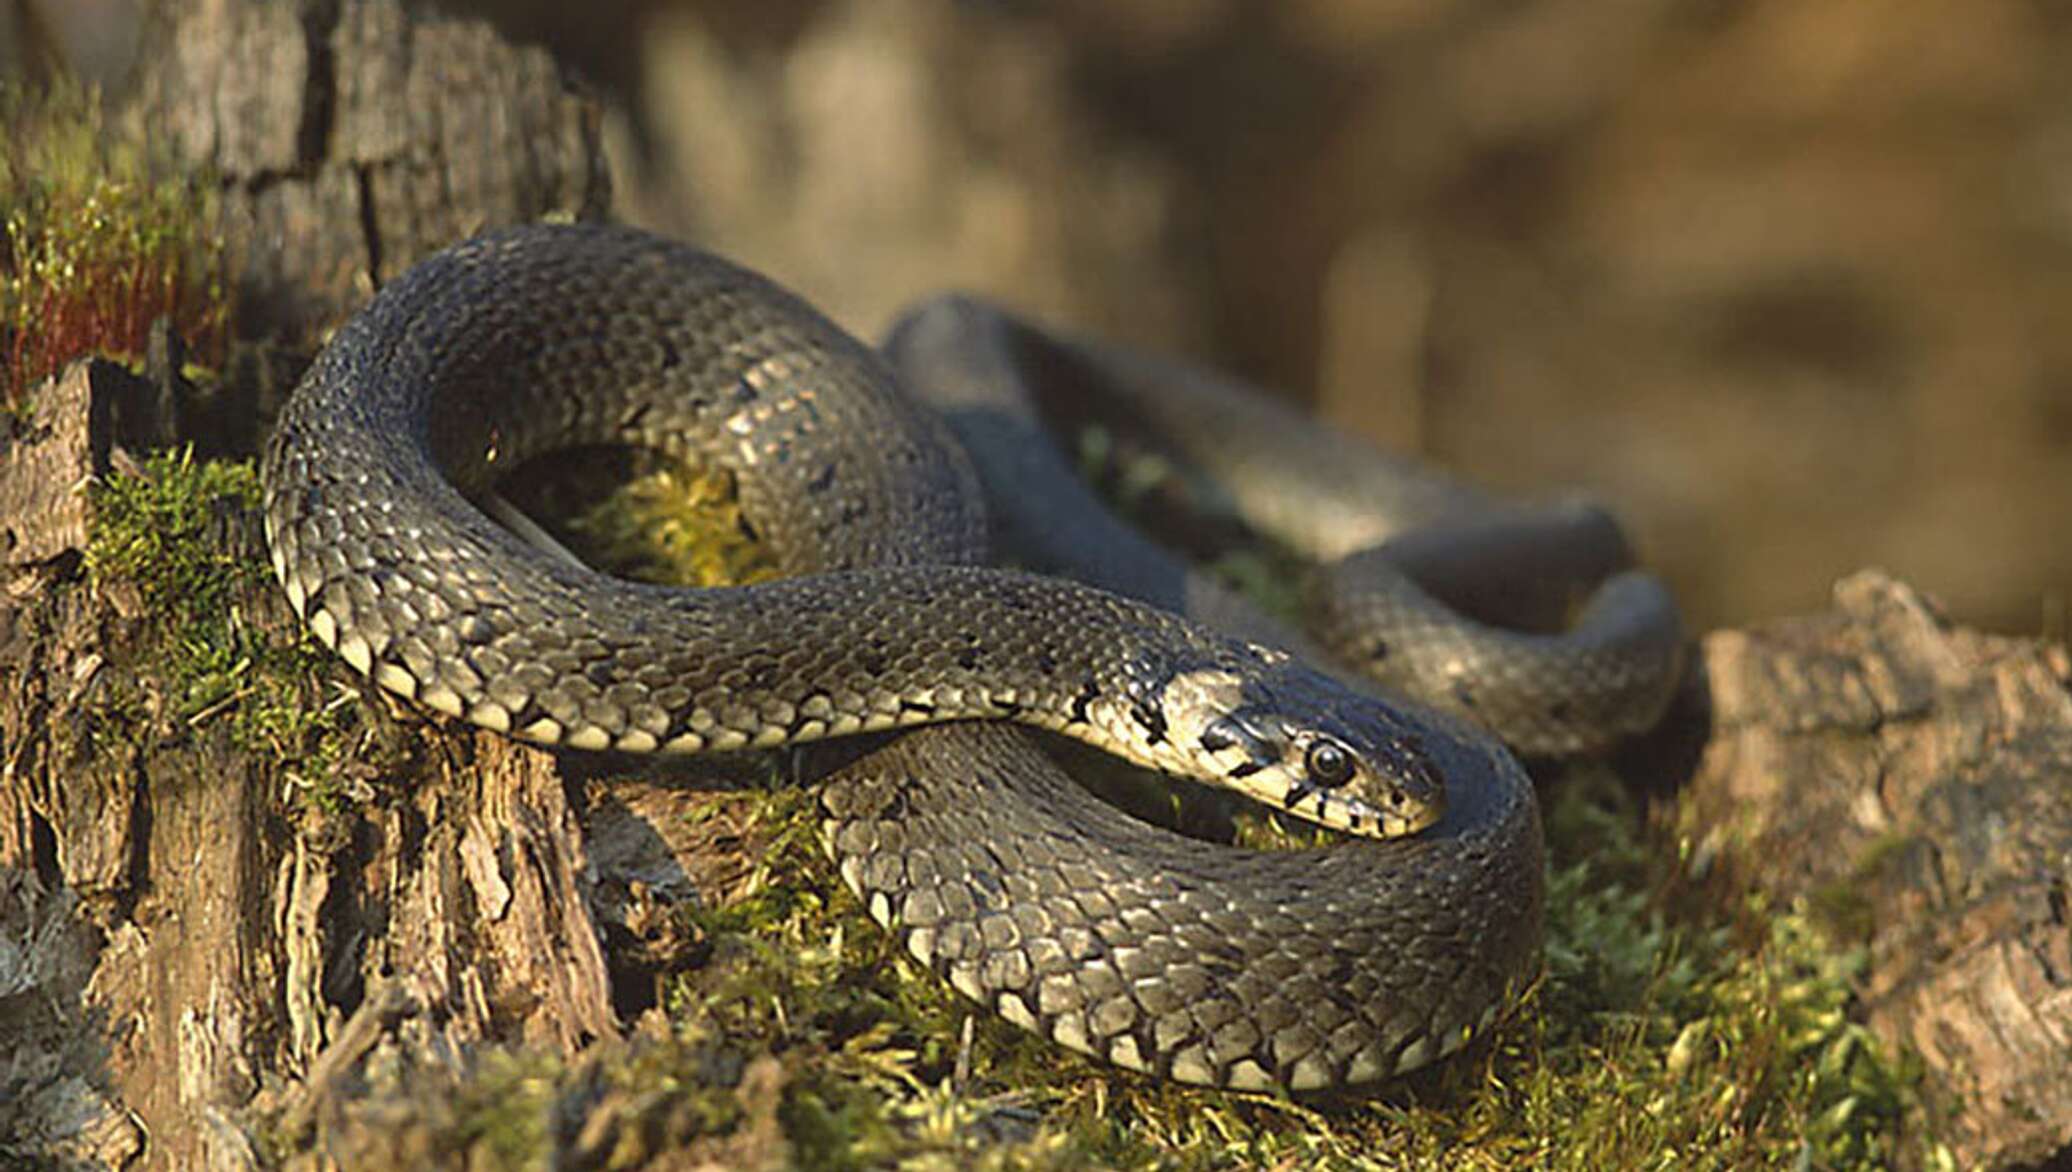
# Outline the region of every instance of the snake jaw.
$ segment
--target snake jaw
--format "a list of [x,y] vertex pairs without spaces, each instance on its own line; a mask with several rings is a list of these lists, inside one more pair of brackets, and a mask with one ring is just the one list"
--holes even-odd
[[1349,691],[1336,680],[1298,662],[1268,662],[1246,674],[1223,677],[1232,687],[1197,691],[1195,710],[1168,708],[1172,723],[1192,729],[1212,779],[1262,802],[1327,827],[1366,837],[1399,837],[1417,833],[1439,821],[1446,806],[1446,784],[1414,725],[1385,701]]
[[1252,656],[1242,672],[1223,664],[1171,672],[1129,704],[1094,705],[1102,744],[1149,766],[1235,790],[1257,801],[1327,827],[1366,837],[1402,837],[1436,824],[1445,808],[1445,784],[1409,725],[1386,703],[1348,691],[1334,679],[1296,662],[1247,647]]
[[1259,708],[1237,709],[1206,724],[1199,737],[1200,748],[1221,764],[1228,786],[1304,819],[1353,834],[1388,838],[1416,834],[1439,820],[1444,811],[1444,784],[1414,736],[1395,734],[1354,740]]
[[[1416,834],[1437,823],[1445,813],[1445,784],[1417,734],[1405,732],[1386,736],[1368,750],[1369,766],[1378,776],[1376,804],[1368,805],[1374,812],[1376,830],[1369,832],[1378,837],[1398,837]],[[1357,824],[1341,828],[1361,832]]]

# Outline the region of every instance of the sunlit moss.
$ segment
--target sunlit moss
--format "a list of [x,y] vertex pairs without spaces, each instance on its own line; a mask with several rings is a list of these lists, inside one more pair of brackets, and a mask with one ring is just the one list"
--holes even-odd
[[553,1107],[570,1072],[562,1062],[542,1053],[498,1050],[487,1053],[471,1077],[455,1091],[455,1122],[441,1147],[449,1155],[465,1155],[469,1167],[520,1169],[548,1166],[540,1159],[554,1137],[555,1115]]
[[[1002,1102],[1018,1108],[1011,1160],[1045,1158],[1123,1166],[1267,1164],[1338,1167],[1884,1167],[1895,1159],[1901,1116],[1914,1109],[1910,1075],[1847,1015],[1859,956],[1835,949],[1805,914],[1743,902],[1694,918],[1667,917],[1646,890],[1623,886],[1586,861],[1552,871],[1546,972],[1528,1004],[1485,1047],[1370,1099],[1310,1104],[1165,1086],[1060,1052],[968,1005],[907,959],[844,893],[810,845],[814,814],[808,797],[778,789],[762,800],[771,845],[762,887],[704,922],[719,945],[715,966],[685,980],[676,1012],[742,1044],[785,1051],[802,1071],[787,1118],[794,1140],[830,1166],[939,1151],[995,1127]],[[1557,797],[1556,823],[1593,823],[1612,855],[1645,851],[1638,829],[1559,808],[1587,797]],[[1763,938],[1741,944],[1732,923],[1767,924]],[[932,1139],[915,1126],[917,1112],[937,1121]]]
[[236,589],[263,576],[262,568],[229,552],[221,537],[238,514],[257,510],[260,492],[257,471],[249,461],[196,461],[189,450],[149,454],[141,461],[139,475],[114,474],[101,479],[91,487],[94,527],[85,560],[91,574],[122,576],[135,581],[150,605],[178,617],[195,620],[224,612]]
[[629,479],[569,521],[568,527],[586,542],[585,554],[623,576],[642,580],[702,586],[751,583],[776,577],[778,569],[766,546],[755,540],[744,521],[731,478],[721,472],[666,465]]
[[334,774],[349,731],[357,728],[357,694],[321,684],[331,658],[306,635],[284,642],[257,629],[238,600],[269,577],[262,563],[230,553],[228,534],[258,510],[260,490],[257,473],[250,461],[198,460],[184,450],[147,455],[134,474],[113,473],[90,486],[92,526],[84,563],[94,582],[129,582],[149,605],[158,642],[164,717],[177,727],[195,731],[223,721],[236,747],[277,761],[294,790],[325,806],[341,800]]

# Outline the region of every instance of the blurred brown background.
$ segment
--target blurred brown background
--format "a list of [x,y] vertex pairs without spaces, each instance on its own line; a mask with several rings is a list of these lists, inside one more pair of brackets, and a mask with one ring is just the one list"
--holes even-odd
[[[950,285],[987,290],[1059,322],[1199,357],[1304,399],[1338,422],[1506,489],[1588,486],[1617,504],[1703,626],[1822,607],[1830,581],[1864,564],[1883,565],[1940,596],[1960,619],[2012,631],[2061,630],[2072,557],[2059,517],[2072,472],[2072,3],[2067,0],[665,0],[468,0],[515,37],[545,42],[611,104],[616,206],[621,217],[702,242],[777,275],[868,336],[906,299]],[[0,5],[0,70],[21,71],[51,52],[119,88],[141,0],[16,0]]]

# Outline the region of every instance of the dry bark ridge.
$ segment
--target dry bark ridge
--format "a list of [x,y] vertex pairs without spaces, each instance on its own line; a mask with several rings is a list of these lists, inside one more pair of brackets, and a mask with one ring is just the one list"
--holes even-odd
[[1707,636],[1700,661],[1712,726],[1689,790],[1688,813],[1714,844],[1732,843],[1731,858],[1753,861],[1739,876],[1787,898],[1804,895],[1823,900],[1866,934],[1871,962],[1862,998],[1870,1028],[1889,1042],[1913,1048],[1924,1059],[1931,1102],[1961,1166],[2040,1162],[2072,1145],[2072,721],[2072,656],[2062,644],[1991,636],[1951,626],[1922,594],[1881,574],[1866,571],[1838,583],[1830,613]]
[[433,7],[394,0],[300,0],[284,3],[157,0],[135,119],[153,138],[163,135],[183,163],[219,176],[241,333],[306,339],[333,325],[377,283],[389,279],[426,254],[486,226],[527,221],[554,213],[589,219],[602,214],[609,199],[597,104],[571,91],[548,52],[506,44],[486,21],[446,17]]
[[[402,784],[410,795],[366,817],[334,817],[290,796],[299,784],[279,762],[237,747],[220,720],[180,712],[163,669],[167,634],[133,587],[85,585],[86,478],[107,473],[119,439],[165,442],[172,405],[165,394],[100,363],[73,367],[0,446],[0,692],[0,920],[25,948],[0,955],[1,1139],[9,1156],[36,1154],[113,1167],[144,1151],[150,1167],[248,1166],[255,1155],[229,1112],[273,1101],[289,1124],[314,1125],[347,1100],[370,1038],[408,1053],[400,1068],[445,1068],[486,1040],[539,1042],[568,1052],[620,1032],[593,902],[601,903],[565,784],[545,756],[492,739],[416,740],[377,716],[354,742],[355,763],[325,785]],[[306,343],[421,255],[488,224],[601,212],[608,200],[596,104],[571,91],[547,52],[505,44],[488,24],[393,0],[160,0],[144,42],[145,74],[127,116],[184,164],[215,177],[241,333]],[[287,640],[294,623],[268,583],[240,589],[233,603],[245,622]],[[223,512],[216,540],[240,558],[264,558],[251,516]],[[349,1029],[340,1007],[361,1007]]]
[[[228,1113],[283,1092],[289,1122],[308,1122],[349,1099],[342,1079],[379,1024],[422,1065],[442,1066],[489,1040],[542,1044],[569,1053],[619,1033],[595,905],[602,902],[564,781],[547,756],[495,737],[445,736],[420,741],[376,713],[336,777],[297,780],[292,763],[239,747],[223,722],[180,712],[164,663],[177,639],[129,585],[88,586],[75,546],[54,552],[46,541],[9,560],[9,594],[0,615],[0,734],[7,767],[0,789],[0,867],[21,901],[77,900],[76,925],[92,937],[86,966],[39,961],[33,990],[56,1018],[17,1017],[22,1053],[44,1059],[8,1072],[21,1095],[80,1082],[108,1096],[103,1113],[33,1121],[57,1151],[135,1119],[157,1167],[199,1167],[204,1159],[246,1162]],[[81,364],[71,368],[0,462],[0,516],[79,485],[81,470],[107,471],[108,434],[89,425],[111,414],[88,404],[149,392],[117,367]],[[232,605],[272,639],[293,640],[296,624],[270,582],[256,579],[239,590]],[[337,817],[292,795],[310,781],[378,789],[395,797]],[[242,560],[264,558],[254,516],[227,510],[212,541]],[[323,704],[313,688],[294,702]],[[339,1007],[360,1007],[349,1028]]]

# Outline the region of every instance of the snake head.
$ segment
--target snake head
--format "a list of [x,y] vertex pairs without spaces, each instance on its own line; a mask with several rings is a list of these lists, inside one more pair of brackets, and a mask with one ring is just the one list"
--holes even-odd
[[1438,821],[1445,810],[1445,784],[1417,732],[1385,703],[1346,691],[1335,682],[1300,667],[1291,670],[1305,678],[1246,684],[1234,705],[1200,726],[1199,748],[1218,766],[1228,786],[1303,818],[1346,832],[1374,837],[1397,837],[1416,833]]

